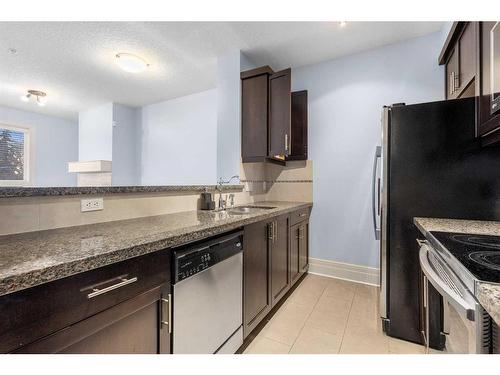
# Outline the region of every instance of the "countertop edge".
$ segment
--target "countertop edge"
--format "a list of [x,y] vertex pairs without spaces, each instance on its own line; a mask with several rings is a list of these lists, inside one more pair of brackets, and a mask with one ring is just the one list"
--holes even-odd
[[[158,186],[114,186],[92,187],[0,187],[0,198],[15,198],[30,197],[53,196],[70,196],[93,195],[124,194],[147,193],[186,192],[202,192],[206,190],[213,191],[218,187],[215,185],[168,185],[162,186]],[[242,191],[245,185],[223,185],[222,190],[227,191]]]
[[[296,204],[292,207],[282,208],[270,211],[265,211],[252,217],[243,217],[239,220],[226,223],[222,222],[217,224],[203,227],[187,227],[175,234],[161,239],[146,240],[140,244],[122,248],[92,256],[79,259],[14,275],[0,279],[0,297],[9,294],[54,281],[130,259],[143,255],[198,241],[222,233],[264,220],[286,214],[307,207],[313,207],[313,202],[285,202]],[[256,202],[254,205],[263,204],[267,202]],[[65,272],[64,267],[72,270]]]

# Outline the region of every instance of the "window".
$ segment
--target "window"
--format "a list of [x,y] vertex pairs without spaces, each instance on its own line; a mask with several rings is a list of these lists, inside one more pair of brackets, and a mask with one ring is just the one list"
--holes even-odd
[[30,155],[29,140],[29,130],[25,128],[7,126],[0,124],[0,185],[25,185],[29,183],[29,159]]

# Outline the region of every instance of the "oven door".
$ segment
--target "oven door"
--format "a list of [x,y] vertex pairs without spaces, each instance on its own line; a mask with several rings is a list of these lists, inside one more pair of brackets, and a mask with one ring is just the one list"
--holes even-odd
[[[437,252],[427,244],[423,244],[420,249],[420,263],[424,276],[424,305],[428,306],[429,301],[427,291],[429,282],[438,291],[443,300],[443,333],[446,338],[444,351],[448,353],[490,353],[490,317],[478,303],[474,297],[449,268]],[[427,323],[425,336],[429,338],[428,325]],[[425,309],[427,315],[429,309]],[[425,320],[428,322],[428,315]]]

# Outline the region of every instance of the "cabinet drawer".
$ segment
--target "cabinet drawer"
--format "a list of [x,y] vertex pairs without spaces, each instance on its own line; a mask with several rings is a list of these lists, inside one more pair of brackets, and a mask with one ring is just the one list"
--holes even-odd
[[309,218],[311,209],[312,208],[308,207],[292,212],[290,215],[290,225],[294,225]]
[[11,294],[0,297],[0,353],[8,352],[107,309],[162,284],[170,281],[170,253],[167,249],[145,255],[68,277]]

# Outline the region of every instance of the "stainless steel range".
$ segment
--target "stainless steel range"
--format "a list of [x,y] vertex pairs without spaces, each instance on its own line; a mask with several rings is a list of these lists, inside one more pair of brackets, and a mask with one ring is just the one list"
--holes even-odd
[[442,298],[444,351],[454,353],[485,353],[498,352],[499,346],[495,339],[497,327],[475,297],[479,282],[500,283],[500,237],[495,236],[477,235],[443,232],[430,232],[429,241],[421,241],[420,254],[420,264],[424,275],[422,284],[424,308],[426,316],[425,328],[425,337],[429,338],[429,282],[438,292]]

